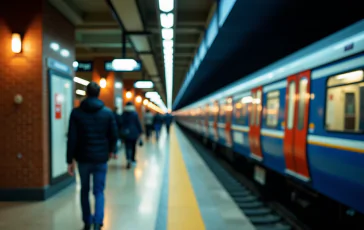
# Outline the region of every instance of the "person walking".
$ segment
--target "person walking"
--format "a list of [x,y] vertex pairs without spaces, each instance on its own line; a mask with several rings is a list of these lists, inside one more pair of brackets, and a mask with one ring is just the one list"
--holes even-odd
[[123,113],[121,117],[121,134],[122,138],[125,143],[126,156],[127,160],[127,168],[128,170],[131,166],[131,165],[135,166],[136,164],[135,156],[136,154],[136,148],[137,142],[140,137],[142,133],[142,128],[138,115],[134,106],[131,102],[128,102],[125,107]]
[[159,138],[160,133],[162,125],[163,125],[163,117],[158,113],[156,113],[153,120],[154,129],[156,134],[156,140],[160,139]]
[[121,116],[118,112],[118,107],[115,107],[113,111],[114,117],[116,122],[117,128],[118,138],[116,147],[114,153],[117,154],[121,145],[121,139],[119,135],[121,127]]
[[173,116],[169,113],[168,112],[165,116],[164,120],[166,125],[167,133],[168,135],[170,131],[170,127],[173,120]]
[[144,115],[144,122],[146,133],[146,138],[148,141],[151,135],[151,133],[153,129],[153,115],[150,111],[150,110],[147,109]]
[[[89,230],[93,224],[95,230],[99,230],[103,226],[104,214],[104,193],[107,170],[107,163],[110,157],[116,158],[114,151],[116,147],[117,139],[117,127],[113,113],[110,109],[106,108],[101,100],[97,99],[100,93],[100,87],[96,82],[92,82],[87,85],[87,98],[83,100],[79,107],[74,109],[70,115],[67,148],[67,153],[68,173],[73,177],[75,166],[74,161],[76,159],[81,182],[81,197],[82,217],[84,224],[84,230]],[[89,198],[90,184],[91,174],[93,181],[93,192],[95,199],[95,212],[93,216],[91,213]]]

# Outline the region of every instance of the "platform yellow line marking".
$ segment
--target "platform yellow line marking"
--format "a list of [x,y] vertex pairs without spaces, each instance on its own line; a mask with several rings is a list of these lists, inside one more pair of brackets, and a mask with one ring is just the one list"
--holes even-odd
[[204,230],[205,228],[204,223],[199,208],[187,171],[177,137],[175,128],[171,126],[170,139],[170,148],[169,183],[168,213],[167,230]]

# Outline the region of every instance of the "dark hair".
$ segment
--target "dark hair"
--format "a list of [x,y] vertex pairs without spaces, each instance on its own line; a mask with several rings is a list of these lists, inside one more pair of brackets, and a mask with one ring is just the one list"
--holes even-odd
[[131,102],[127,102],[126,105],[127,106],[133,105],[133,103]]
[[100,93],[100,87],[97,83],[93,82],[90,82],[87,86],[86,90],[87,94],[87,96],[92,97],[98,97]]
[[148,113],[151,111],[148,109],[145,111]]

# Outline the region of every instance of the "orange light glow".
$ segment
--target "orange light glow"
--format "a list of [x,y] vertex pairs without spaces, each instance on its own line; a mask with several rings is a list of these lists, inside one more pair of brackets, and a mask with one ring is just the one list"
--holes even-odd
[[147,106],[149,102],[148,99],[145,99],[143,103],[146,107]]
[[105,78],[101,78],[100,81],[100,86],[101,88],[105,88],[107,83]]
[[126,98],[129,99],[132,97],[132,93],[129,91],[127,91],[126,94]]
[[22,43],[20,34],[17,33],[13,33],[12,36],[12,51],[15,53],[20,53],[22,49]]
[[139,103],[143,102],[142,101],[142,97],[141,96],[137,96],[136,98],[136,102]]

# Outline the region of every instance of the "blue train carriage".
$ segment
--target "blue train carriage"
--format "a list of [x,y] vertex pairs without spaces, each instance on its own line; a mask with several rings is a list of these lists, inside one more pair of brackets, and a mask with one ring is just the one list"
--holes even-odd
[[364,120],[364,77],[363,73],[364,65],[364,55],[360,54],[319,68],[312,71],[312,92],[308,141],[307,151],[313,188],[334,199],[364,213]]
[[[225,115],[217,102],[232,96],[233,107],[231,125],[233,144],[232,148],[240,155],[244,156],[248,159],[254,159],[257,165],[264,167],[288,178],[292,178],[294,183],[309,188],[358,211],[364,213],[364,140],[363,136],[364,124],[364,82],[363,77],[364,55],[359,53],[364,52],[364,21],[360,22],[281,60],[214,93],[182,110],[193,108],[200,104],[209,104],[209,118],[210,140],[222,143],[218,130],[219,115]],[[255,179],[266,187],[265,170],[261,167],[255,167]],[[220,118],[221,123],[225,122]]]

